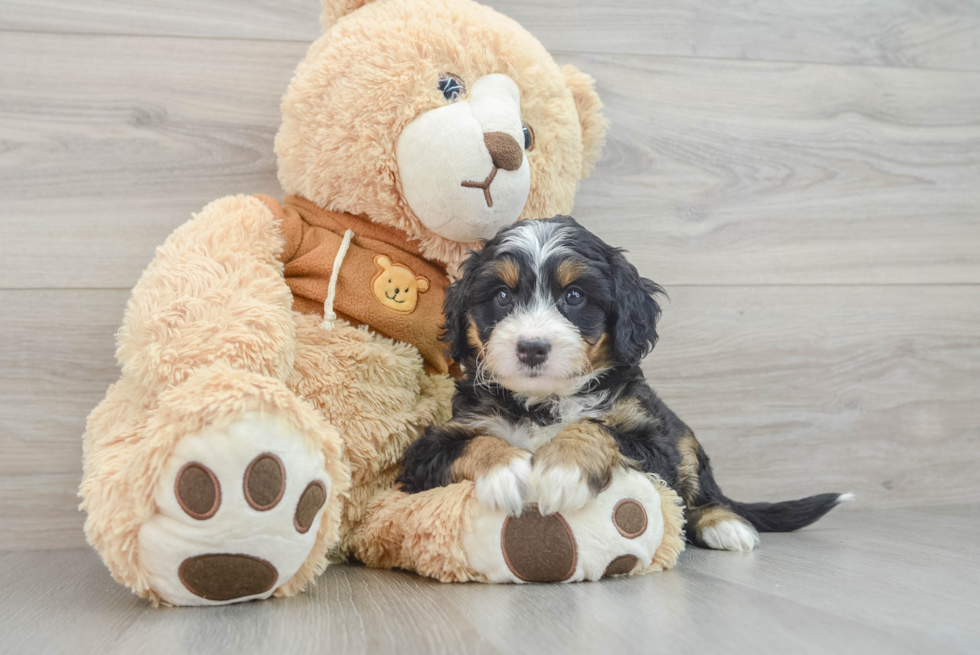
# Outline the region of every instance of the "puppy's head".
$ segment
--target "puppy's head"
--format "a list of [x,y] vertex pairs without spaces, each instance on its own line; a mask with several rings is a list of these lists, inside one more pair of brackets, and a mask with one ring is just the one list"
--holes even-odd
[[641,277],[618,249],[609,246],[567,216],[520,222],[501,231],[464,262],[462,278],[451,286],[445,298],[446,333],[452,357],[474,371],[478,381],[493,382],[528,398],[574,394],[601,372],[615,367],[637,365],[657,342],[656,324],[661,312],[655,296],[664,292],[657,284]]

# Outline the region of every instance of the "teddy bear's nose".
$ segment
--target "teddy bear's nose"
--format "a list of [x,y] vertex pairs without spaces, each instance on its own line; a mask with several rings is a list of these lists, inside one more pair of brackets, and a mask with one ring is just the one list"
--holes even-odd
[[484,140],[493,162],[496,167],[509,171],[517,170],[521,166],[523,159],[523,150],[518,142],[509,134],[502,132],[489,132],[484,134]]

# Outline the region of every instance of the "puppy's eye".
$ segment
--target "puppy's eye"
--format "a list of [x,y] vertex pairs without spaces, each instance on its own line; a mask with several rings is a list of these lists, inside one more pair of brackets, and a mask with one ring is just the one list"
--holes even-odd
[[496,294],[494,300],[497,305],[503,307],[509,306],[512,302],[512,295],[509,290],[505,289],[500,289]]
[[451,73],[443,73],[439,75],[438,87],[447,101],[451,103],[455,102],[461,98],[465,93],[465,84],[461,78]]
[[533,131],[527,122],[523,122],[522,126],[524,138],[524,148],[526,151],[532,149],[534,145],[535,140]]
[[585,299],[584,294],[578,289],[573,288],[568,290],[565,295],[565,301],[568,306],[577,306],[583,303]]

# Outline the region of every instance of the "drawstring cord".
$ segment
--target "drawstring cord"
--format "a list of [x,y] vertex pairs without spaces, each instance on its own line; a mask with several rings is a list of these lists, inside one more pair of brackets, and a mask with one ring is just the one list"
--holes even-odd
[[328,286],[328,292],[324,304],[324,319],[320,326],[322,329],[329,330],[333,329],[337,316],[334,309],[334,302],[336,294],[336,287],[340,269],[350,246],[352,239],[355,235],[353,231],[348,228],[345,233],[337,254],[335,258],[333,267]]

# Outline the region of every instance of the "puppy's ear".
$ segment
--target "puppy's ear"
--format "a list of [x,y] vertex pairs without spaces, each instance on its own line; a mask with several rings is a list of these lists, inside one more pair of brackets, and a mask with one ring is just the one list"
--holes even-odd
[[460,271],[460,277],[448,287],[445,295],[443,308],[445,321],[443,331],[440,339],[449,345],[449,356],[458,363],[462,362],[474,356],[473,348],[470,344],[467,335],[469,327],[469,309],[471,297],[472,276],[468,274],[474,270],[480,253],[472,252],[462,264]]
[[622,361],[630,365],[638,365],[657,343],[658,337],[656,326],[661,314],[661,308],[655,297],[667,295],[664,289],[650,280],[640,276],[636,268],[626,260],[621,251],[617,250],[611,258],[616,312],[614,333],[616,349]]

